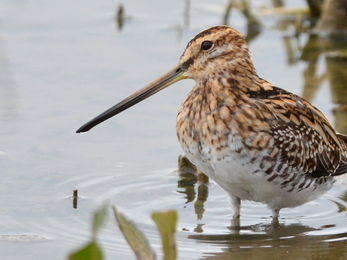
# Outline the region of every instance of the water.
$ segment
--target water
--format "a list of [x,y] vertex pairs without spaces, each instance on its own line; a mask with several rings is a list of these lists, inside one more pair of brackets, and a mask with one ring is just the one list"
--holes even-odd
[[[1,259],[62,259],[89,239],[92,213],[105,201],[116,206],[139,225],[159,253],[161,248],[159,236],[150,217],[150,212],[171,209],[178,210],[177,242],[180,259],[216,259],[226,257],[237,259],[259,259],[273,257],[312,259],[337,259],[345,257],[346,221],[346,189],[343,181],[320,199],[294,209],[284,209],[278,225],[272,222],[269,211],[264,205],[248,202],[243,203],[240,230],[232,229],[231,214],[226,194],[214,183],[181,187],[177,161],[181,151],[175,135],[175,116],[180,104],[192,86],[192,81],[182,81],[101,125],[84,135],[74,134],[79,126],[133,92],[158,77],[176,64],[187,42],[198,31],[221,22],[225,1],[200,1],[191,3],[190,26],[182,31],[184,4],[176,1],[127,1],[124,7],[127,19],[122,31],[118,30],[114,18],[118,5],[111,1],[50,1],[36,2],[19,0],[0,2],[0,119],[1,123],[0,148],[0,202],[0,249]],[[303,73],[311,63],[298,60],[301,48],[307,41],[307,36],[302,35],[298,42],[292,37],[288,37],[294,49],[294,62],[290,62],[283,46],[285,37],[294,35],[293,26],[282,32],[274,27],[281,18],[272,16],[263,18],[264,31],[251,42],[250,46],[259,75],[275,84],[310,99],[343,133],[345,119],[339,94],[326,78],[316,90],[305,86]],[[109,259],[134,259],[132,252],[119,231],[111,213],[99,240]],[[245,18],[235,10],[232,14],[232,25],[245,34],[246,30]],[[327,69],[325,56],[318,56],[316,76],[324,75]],[[76,210],[72,206],[72,192],[78,188],[80,198]],[[268,2],[254,1],[255,8]]]

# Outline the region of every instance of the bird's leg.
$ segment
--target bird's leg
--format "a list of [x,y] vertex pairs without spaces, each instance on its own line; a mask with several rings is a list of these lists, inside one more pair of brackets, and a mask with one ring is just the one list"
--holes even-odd
[[233,217],[231,220],[231,225],[227,228],[230,230],[231,234],[239,234],[241,229],[240,222],[240,218],[238,217]]
[[280,227],[280,226],[278,218],[272,218],[271,224],[271,228],[274,230],[278,230]]
[[272,209],[272,218],[274,219],[278,219],[279,215],[279,211],[281,210],[277,209]]
[[241,202],[240,198],[237,197],[229,193],[228,196],[229,194],[229,200],[231,204],[231,206],[232,214],[233,218],[239,218],[240,216],[240,212]]
[[229,193],[228,193],[231,206],[232,214],[231,226],[229,228],[232,234],[238,234],[240,231],[240,212],[241,202],[240,198],[237,197]]

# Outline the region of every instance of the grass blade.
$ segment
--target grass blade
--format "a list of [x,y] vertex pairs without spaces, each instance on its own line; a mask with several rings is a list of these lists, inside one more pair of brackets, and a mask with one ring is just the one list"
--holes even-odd
[[177,219],[177,215],[176,211],[167,211],[165,212],[155,212],[152,214],[152,218],[156,224],[161,236],[162,240],[164,256],[164,260],[175,260],[177,256],[177,252],[175,242],[175,238],[174,236],[176,228]]
[[135,254],[138,260],[153,260],[157,258],[154,251],[150,245],[147,239],[142,232],[138,228],[134,222],[129,219],[123,214],[120,212],[113,206],[114,213],[117,220],[119,226],[125,238],[131,247]]
[[68,259],[71,260],[103,260],[103,255],[101,250],[98,244],[94,241],[91,242],[81,249],[71,254]]

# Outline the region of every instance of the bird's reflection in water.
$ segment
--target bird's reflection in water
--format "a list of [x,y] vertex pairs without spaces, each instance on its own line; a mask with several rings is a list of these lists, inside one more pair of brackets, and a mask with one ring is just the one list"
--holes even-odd
[[247,243],[253,241],[255,242],[275,240],[280,239],[303,235],[307,232],[321,230],[319,229],[303,225],[299,223],[291,224],[279,223],[277,222],[274,226],[274,223],[268,224],[261,223],[247,226],[239,226],[239,232],[235,232],[235,228],[228,234],[205,234],[189,235],[188,238],[195,239],[202,241],[217,241],[222,242],[227,244],[232,242],[241,241],[247,241]]
[[[204,203],[207,199],[208,195],[208,188],[209,178],[195,167],[185,156],[179,156],[178,161],[178,171],[179,175],[178,186],[181,190],[177,191],[180,193],[186,194],[186,199],[187,199],[186,203],[189,203],[195,201],[194,206],[198,221],[203,218],[204,208]],[[196,228],[197,232],[202,232],[201,225]],[[197,183],[197,192],[196,194],[195,187]]]
[[[248,228],[261,230],[264,234],[235,234],[213,235],[189,235],[188,238],[196,241],[209,249],[201,259],[268,259],[297,259],[345,259],[345,249],[342,243],[327,242],[328,236],[306,236],[305,233],[312,230],[312,228],[297,224],[292,225],[281,225],[281,228],[268,230],[269,225],[257,225]],[[219,251],[213,252],[213,247],[217,247]]]

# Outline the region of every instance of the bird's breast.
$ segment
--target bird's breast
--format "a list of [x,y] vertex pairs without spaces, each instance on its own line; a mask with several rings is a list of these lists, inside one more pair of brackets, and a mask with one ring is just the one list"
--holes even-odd
[[275,164],[279,153],[274,144],[274,139],[267,131],[269,127],[265,120],[261,120],[261,116],[256,110],[244,103],[240,104],[236,97],[232,99],[232,95],[228,95],[228,99],[222,99],[223,91],[218,93],[213,93],[213,91],[199,95],[193,90],[187,98],[182,104],[177,116],[176,128],[179,141],[188,158],[202,170],[205,168],[210,168],[227,158],[232,160],[241,167],[248,164],[252,164],[266,171],[270,171]]

